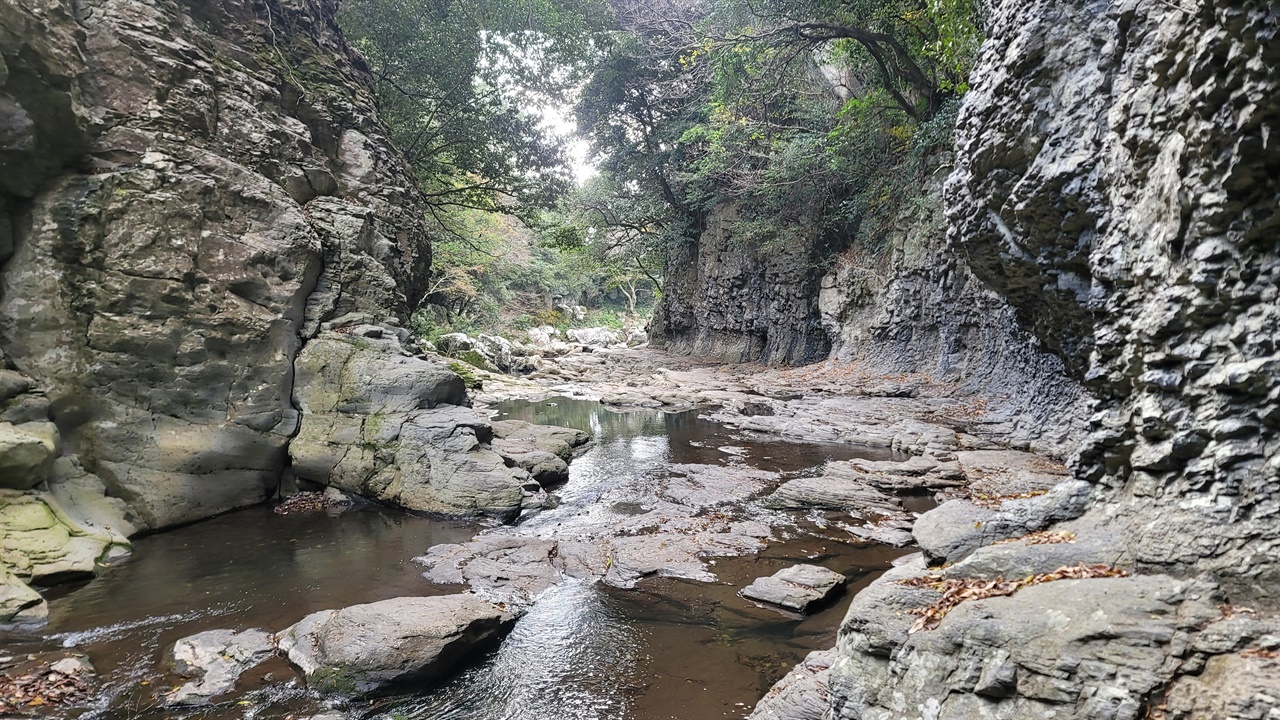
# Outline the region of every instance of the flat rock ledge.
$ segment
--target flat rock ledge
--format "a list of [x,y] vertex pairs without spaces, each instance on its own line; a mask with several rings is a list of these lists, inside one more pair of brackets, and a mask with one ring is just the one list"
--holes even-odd
[[771,576],[759,578],[739,593],[743,597],[802,613],[828,600],[841,589],[846,581],[845,576],[818,565],[800,564],[782,570]]
[[165,698],[166,705],[201,705],[234,690],[237,681],[244,672],[260,664],[275,654],[275,638],[268,632],[256,629],[241,630],[213,630],[199,633],[177,641],[172,652],[172,667],[177,674],[194,679],[178,687]]
[[469,594],[428,597],[405,597],[314,613],[279,634],[278,645],[281,652],[304,673],[310,687],[323,693],[347,696],[370,695],[403,683],[429,681],[443,676],[468,656],[499,641],[513,625],[516,617],[498,606]]

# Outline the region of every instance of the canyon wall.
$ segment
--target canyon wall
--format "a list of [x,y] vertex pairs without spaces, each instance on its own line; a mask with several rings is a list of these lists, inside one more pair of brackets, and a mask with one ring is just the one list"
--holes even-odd
[[[343,472],[364,474],[346,483],[412,507],[447,512],[514,512],[537,487],[526,472],[491,449],[488,420],[471,409],[461,382],[450,370],[409,356],[404,325],[426,290],[432,251],[416,182],[378,119],[369,68],[347,45],[337,24],[335,0],[0,0],[0,542],[5,569],[0,588],[0,618],[41,610],[40,596],[23,585],[81,577],[128,550],[127,537],[262,502],[292,475],[328,484]],[[291,456],[290,445],[302,427],[310,442]],[[409,471],[430,455],[430,475]]]
[[816,302],[821,282],[823,261],[832,254],[829,241],[817,231],[800,228],[778,248],[750,248],[735,236],[734,227],[739,210],[730,203],[712,209],[697,240],[671,249],[667,258],[662,301],[655,310],[650,343],[676,353],[726,362],[762,362],[770,364],[806,364],[824,359],[830,351],[830,341],[823,329]]
[[818,232],[799,228],[786,244],[752,248],[735,235],[733,206],[714,208],[699,239],[668,252],[666,285],[652,325],[651,342],[675,353],[719,361],[801,365],[825,360],[856,361],[866,373],[915,376],[948,386],[947,392],[960,397],[983,397],[987,411],[977,431],[1015,445],[1064,457],[1073,451],[1084,431],[1089,409],[1081,383],[1069,377],[1063,359],[1018,323],[1014,307],[972,273],[964,254],[949,244],[942,194],[951,158],[945,154],[912,202],[905,203],[879,252],[858,252]]
[[[915,526],[925,556],[895,569],[856,598],[843,624],[831,684],[830,716],[836,718],[1262,718],[1274,714],[1280,571],[1280,350],[1280,148],[1274,131],[1280,126],[1280,20],[1269,2],[1140,3],[1123,0],[1067,4],[1036,0],[1007,0],[994,4],[991,25],[958,126],[956,167],[944,192],[949,240],[976,277],[1006,300],[1019,327],[1055,354],[1098,401],[1085,438],[1069,462],[1076,480],[1042,500],[1012,501],[995,510],[957,499],[927,514]],[[1081,563],[1099,565],[1126,576],[1048,581],[1007,596],[961,603],[933,629],[912,631],[917,614],[939,600],[938,591],[908,581],[928,576],[955,583],[1026,577]],[[1049,545],[1015,538],[1015,518],[1031,519],[1072,542]]]

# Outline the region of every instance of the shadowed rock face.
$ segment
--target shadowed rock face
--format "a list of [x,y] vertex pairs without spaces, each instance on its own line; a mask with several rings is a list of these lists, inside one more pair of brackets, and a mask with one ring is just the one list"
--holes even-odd
[[1153,13],[1128,2],[1108,2],[1081,9],[1022,1],[1003,6],[960,123],[960,163],[948,186],[949,217],[979,276],[1010,298],[1024,324],[1062,354],[1068,365],[1103,403],[1073,464],[1076,476],[1105,486],[1098,499],[1113,515],[1140,517],[1130,536],[1135,561],[1143,570],[1219,574],[1240,601],[1276,604],[1274,594],[1259,590],[1280,580],[1276,515],[1280,510],[1280,393],[1274,380],[1280,368],[1280,259],[1275,238],[1280,224],[1280,148],[1273,136],[1280,119],[1280,50],[1274,6],[1265,2],[1211,3],[1193,14],[1166,7]]
[[736,211],[732,206],[714,208],[698,241],[672,250],[667,259],[663,299],[654,316],[651,343],[675,352],[729,362],[764,362],[772,364],[805,364],[825,359],[831,347],[818,312],[817,301],[822,273],[817,269],[821,259],[830,253],[825,241],[813,229],[799,229],[787,250],[772,252],[747,248],[733,233]]
[[54,419],[67,451],[133,506],[144,529],[187,522],[263,499],[276,486],[300,418],[292,403],[295,354],[324,320],[357,311],[381,321],[402,321],[424,291],[431,253],[410,177],[377,120],[365,63],[347,48],[335,23],[336,2],[241,0],[0,1],[0,318],[0,349],[8,367],[31,379],[41,394],[11,420],[15,423]]
[[[964,601],[931,630],[908,634],[916,612],[939,601],[939,593],[894,582],[928,573],[923,560],[897,568],[853,600],[829,676],[830,716],[846,720],[915,716],[967,718],[1265,717],[1274,707],[1273,695],[1260,690],[1278,674],[1274,657],[1280,614],[1275,588],[1280,580],[1280,393],[1274,380],[1280,367],[1280,245],[1280,149],[1273,132],[1280,124],[1280,20],[1267,2],[1213,2],[1183,9],[1118,0],[1080,5],[1031,0],[998,3],[958,127],[957,166],[945,190],[951,244],[967,255],[973,274],[1009,301],[1018,324],[1056,354],[1099,400],[1085,439],[1070,463],[1077,488],[1089,482],[1089,498],[1062,514],[1032,499],[980,516],[963,500],[927,514],[915,529],[932,562],[947,562],[946,579],[1020,577],[1082,562],[1119,566],[1131,577],[1051,581],[1006,597]],[[1071,543],[1041,546],[1032,538],[989,546],[1010,522],[1072,533]],[[965,522],[981,532],[955,535]]]

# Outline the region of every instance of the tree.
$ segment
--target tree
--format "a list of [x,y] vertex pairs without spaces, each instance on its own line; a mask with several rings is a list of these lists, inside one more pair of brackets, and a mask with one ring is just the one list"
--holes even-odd
[[[589,84],[579,113],[604,161],[601,165],[624,209],[647,208],[646,228],[669,224],[695,234],[707,210],[728,202],[739,210],[735,237],[746,244],[785,244],[798,226],[853,236],[870,216],[888,216],[919,164],[923,143],[947,142],[931,126],[965,89],[964,80],[978,43],[977,10],[972,0],[701,0],[671,9],[667,1],[613,0],[624,34],[610,48],[610,58]],[[653,192],[645,192],[645,177],[652,177]]]
[[580,84],[594,48],[593,34],[603,21],[605,7],[596,0],[344,0],[339,20],[351,41],[368,59],[374,74],[381,113],[395,141],[413,168],[432,215],[444,229],[456,231],[452,210],[469,209],[510,213],[524,218],[550,205],[573,184],[564,140],[550,127],[540,109],[562,101]]

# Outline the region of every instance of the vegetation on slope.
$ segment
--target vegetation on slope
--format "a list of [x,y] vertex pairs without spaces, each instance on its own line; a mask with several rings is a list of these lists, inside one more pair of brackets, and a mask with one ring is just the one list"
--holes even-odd
[[[981,36],[976,0],[576,0],[553,3],[542,0],[348,0],[343,9],[344,27],[372,64],[384,118],[416,173],[439,233],[431,308],[419,325],[425,330],[518,327],[525,324],[566,322],[564,307],[609,297],[617,314],[637,315],[660,293],[667,249],[697,236],[710,209],[729,202],[739,208],[735,237],[744,244],[783,251],[799,226],[836,235],[861,258],[882,247],[887,223],[914,194],[936,151],[948,148],[956,109]],[[579,132],[590,141],[598,174],[575,186],[567,131],[548,118],[574,102]]]

